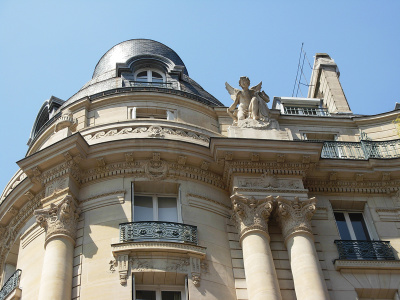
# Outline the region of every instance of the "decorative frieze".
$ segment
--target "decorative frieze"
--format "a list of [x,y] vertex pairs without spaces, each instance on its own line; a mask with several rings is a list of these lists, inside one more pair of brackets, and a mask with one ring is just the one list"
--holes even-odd
[[263,199],[256,199],[253,197],[246,197],[242,195],[238,194],[233,194],[231,198],[233,210],[233,214],[232,218],[236,221],[240,234],[240,239],[244,238],[244,235],[252,231],[260,231],[267,235],[268,235],[268,220],[271,213],[273,209],[273,197],[269,196]]
[[36,221],[39,225],[45,229],[46,235],[46,244],[52,237],[61,235],[71,238],[75,243],[77,219],[78,220],[80,211],[72,197],[73,196],[68,195],[62,200],[56,204],[52,203],[49,208],[36,210],[34,214],[36,217]]
[[107,130],[103,130],[90,134],[84,136],[85,140],[89,142],[108,137],[112,137],[114,136],[119,137],[125,135],[129,135],[141,137],[155,137],[160,138],[171,137],[182,137],[208,144],[210,140],[209,137],[192,131],[174,128],[171,127],[161,126],[144,125],[139,127],[127,127],[115,129]]
[[312,235],[311,223],[311,219],[316,209],[316,197],[305,200],[300,201],[298,197],[294,197],[294,200],[288,200],[279,196],[276,198],[277,202],[277,210],[278,216],[282,230],[282,235],[286,241],[291,235],[298,233],[304,233]]
[[385,194],[390,193],[397,192],[400,185],[400,180],[393,180],[388,182],[384,181],[369,181],[365,180],[361,181],[350,181],[336,180],[337,178],[335,174],[334,180],[324,181],[326,180],[314,180],[310,179],[305,181],[304,184],[305,188],[314,193],[318,192],[325,193],[357,193],[380,194]]

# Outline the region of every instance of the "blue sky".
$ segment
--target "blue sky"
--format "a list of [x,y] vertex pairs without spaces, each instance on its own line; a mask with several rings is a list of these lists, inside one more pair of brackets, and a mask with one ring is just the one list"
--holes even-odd
[[[81,88],[91,78],[95,65],[104,53],[117,43],[134,38],[147,38],[162,42],[176,51],[184,62],[191,77],[228,107],[232,102],[224,86],[225,80],[237,88],[239,76],[248,76],[254,85],[263,80],[263,88],[269,96],[291,96],[296,75],[301,42],[312,64],[314,53],[325,52],[334,58],[341,72],[340,80],[353,112],[359,114],[376,114],[392,110],[396,102],[400,102],[400,62],[399,58],[400,38],[400,1],[182,1],[73,1],[21,1],[1,0],[0,5],[0,97],[1,101],[0,160],[0,191],[4,188],[8,181],[18,169],[16,162],[25,156],[27,149],[26,143],[38,111],[45,100],[53,95],[66,100]],[[305,66],[307,81],[310,75],[310,68]]]

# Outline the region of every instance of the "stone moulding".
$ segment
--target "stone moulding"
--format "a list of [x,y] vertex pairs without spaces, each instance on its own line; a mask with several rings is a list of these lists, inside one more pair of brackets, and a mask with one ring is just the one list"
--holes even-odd
[[338,259],[334,261],[335,270],[339,271],[354,270],[375,270],[378,272],[382,272],[382,270],[396,271],[396,272],[400,273],[400,260],[393,260],[389,261],[385,260],[340,260]]
[[207,171],[197,167],[185,165],[182,165],[176,162],[170,162],[162,160],[156,164],[151,160],[140,160],[142,161],[126,162],[122,162],[111,164],[106,164],[106,166],[96,168],[85,171],[81,175],[81,183],[84,184],[100,179],[112,176],[128,175],[138,178],[145,178],[153,180],[158,180],[161,178],[175,179],[180,178],[199,181],[207,183],[222,189],[226,188],[220,176],[208,170]]
[[4,202],[5,198],[28,176],[21,170],[18,170],[9,182],[3,191],[0,197],[0,205]]

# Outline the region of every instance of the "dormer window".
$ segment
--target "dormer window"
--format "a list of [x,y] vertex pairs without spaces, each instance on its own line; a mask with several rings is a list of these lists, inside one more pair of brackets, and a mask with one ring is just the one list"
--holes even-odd
[[139,71],[135,73],[135,81],[142,82],[162,83],[165,82],[165,76],[159,72],[158,72],[154,70],[139,70]]

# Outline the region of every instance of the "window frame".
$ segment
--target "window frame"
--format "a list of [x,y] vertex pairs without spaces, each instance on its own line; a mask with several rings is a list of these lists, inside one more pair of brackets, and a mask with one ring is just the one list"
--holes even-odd
[[[367,209],[367,205],[364,211],[358,210],[333,210],[334,213],[343,213],[345,218],[347,228],[349,232],[351,239],[351,240],[358,241],[352,224],[350,218],[349,213],[357,213],[361,214],[369,237],[370,241],[378,240],[376,232],[373,228],[370,223],[372,221],[366,215],[365,210]],[[334,218],[338,234],[341,240],[343,240],[340,234],[340,233],[336,218]]]

